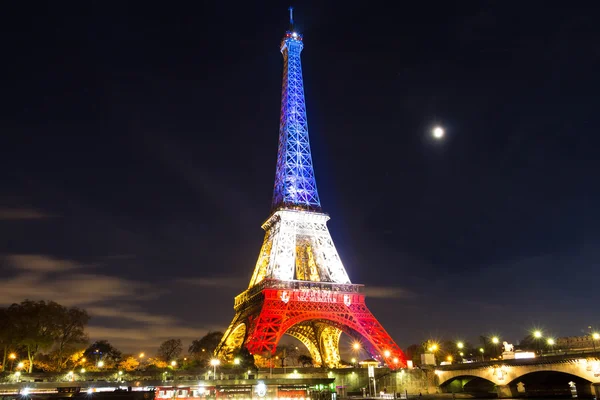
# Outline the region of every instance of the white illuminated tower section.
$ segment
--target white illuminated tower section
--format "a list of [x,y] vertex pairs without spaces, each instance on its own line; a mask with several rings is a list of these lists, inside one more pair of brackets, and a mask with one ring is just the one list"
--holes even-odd
[[280,47],[284,62],[278,151],[273,199],[270,216],[262,226],[266,233],[248,289],[236,297],[234,306],[236,314],[216,352],[219,357],[228,358],[243,346],[256,356],[273,353],[282,334],[293,336],[305,344],[316,364],[336,366],[340,363],[339,339],[342,332],[364,342],[366,350],[392,367],[405,366],[405,356],[366,307],[360,285],[352,285],[338,254],[326,225],[329,216],[322,211],[315,178],[310,148],[300,53],[303,49],[303,37],[294,28],[292,10],[290,8],[290,29],[286,32]]

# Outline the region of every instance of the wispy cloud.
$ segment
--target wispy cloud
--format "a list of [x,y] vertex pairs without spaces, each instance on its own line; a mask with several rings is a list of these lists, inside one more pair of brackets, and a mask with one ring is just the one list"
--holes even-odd
[[77,269],[79,265],[69,260],[63,260],[42,255],[20,254],[13,255],[7,255],[5,258],[9,265],[16,269],[28,271],[47,272],[56,272]]
[[127,320],[135,322],[154,324],[161,325],[173,324],[177,322],[176,319],[169,316],[165,316],[153,314],[138,310],[129,310],[121,308],[104,307],[100,306],[95,306],[93,307],[88,307],[87,310],[93,318],[94,316],[101,317],[106,317],[116,319]]
[[4,208],[0,208],[0,220],[29,220],[50,218],[51,215],[42,212],[38,210],[27,208],[6,208],[2,207]]
[[244,288],[247,282],[243,281],[238,278],[226,277],[212,277],[210,278],[179,279],[177,282],[180,283],[203,287],[224,288],[233,288],[237,289]]
[[[165,339],[174,337],[189,340],[199,338],[209,330],[206,326],[194,328],[194,322],[183,321],[169,315],[163,315],[142,309],[144,302],[149,299],[161,294],[166,289],[138,280],[132,280],[104,274],[90,273],[88,265],[47,255],[23,254],[0,255],[2,261],[15,271],[14,276],[0,280],[0,305],[8,305],[27,298],[33,300],[52,300],[67,306],[78,306],[86,309],[92,318],[88,331],[91,340],[107,339],[113,341],[115,345],[135,349],[140,347],[155,348]],[[117,257],[118,261],[134,257],[127,255],[127,257]],[[115,326],[126,326],[123,328],[115,328]]]
[[385,298],[389,299],[410,298],[415,297],[415,294],[409,290],[398,287],[386,287],[370,286],[366,286],[364,290],[367,297],[374,298]]

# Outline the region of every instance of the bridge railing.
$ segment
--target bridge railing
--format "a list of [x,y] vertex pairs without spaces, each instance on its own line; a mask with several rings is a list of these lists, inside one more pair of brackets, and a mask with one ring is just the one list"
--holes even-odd
[[472,369],[494,366],[499,364],[519,366],[531,365],[552,364],[564,362],[570,362],[584,358],[589,358],[600,359],[600,351],[594,352],[578,352],[563,354],[544,355],[540,357],[533,358],[519,359],[495,360],[481,361],[469,363],[464,363],[439,366],[436,366],[435,369],[446,371]]

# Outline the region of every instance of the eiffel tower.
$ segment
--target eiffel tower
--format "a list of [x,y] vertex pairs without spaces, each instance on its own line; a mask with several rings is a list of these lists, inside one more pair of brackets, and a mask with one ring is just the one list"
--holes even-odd
[[234,303],[235,315],[215,353],[217,357],[227,360],[244,345],[252,355],[272,357],[283,334],[291,335],[305,345],[316,365],[334,367],[340,364],[339,342],[342,332],[359,341],[372,357],[394,369],[406,366],[405,356],[366,306],[362,285],[352,284],[338,254],[326,225],[329,216],[322,211],[313,168],[308,131],[300,54],[304,46],[303,36],[294,29],[293,11],[290,7],[290,28],[282,39],[280,48],[284,61],[284,66],[277,163],[271,214],[261,227],[267,232],[248,288],[236,297]]

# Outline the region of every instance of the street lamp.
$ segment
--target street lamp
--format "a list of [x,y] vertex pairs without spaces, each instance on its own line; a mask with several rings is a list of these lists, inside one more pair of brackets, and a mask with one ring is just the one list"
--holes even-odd
[[540,353],[541,355],[540,348],[539,339],[543,338],[542,337],[542,333],[540,330],[536,330],[533,332],[533,336],[536,340],[536,345],[538,353]]
[[14,353],[10,353],[9,358],[11,361],[11,368],[10,370],[12,373],[14,361],[16,358],[16,354]]
[[464,343],[462,342],[457,342],[457,348],[459,349],[463,349],[464,347]]
[[220,360],[216,359],[211,359],[210,363],[213,367],[213,371],[214,379],[216,379],[216,368],[219,364],[220,366]]
[[104,362],[102,361],[98,361],[97,366],[98,367],[100,368],[104,366]]
[[140,360],[141,359],[145,357],[145,353],[143,352],[142,351],[139,355]]
[[234,362],[234,365],[240,365],[240,360],[239,358],[235,358],[233,362]]
[[354,343],[353,344],[353,349],[356,351],[360,350],[361,346],[360,347],[360,343],[356,342]]
[[19,362],[17,366],[17,369],[21,369],[24,368],[24,364],[23,362]]
[[549,338],[547,339],[547,343],[550,347],[552,353],[553,351],[553,347],[555,343],[555,340],[553,338]]
[[175,368],[177,365],[177,363],[174,359],[170,364],[172,368]]
[[596,340],[600,340],[600,333],[596,332],[593,332],[595,333],[592,333],[592,340],[594,352],[596,352],[596,343],[595,345]]
[[497,336],[493,336],[491,339],[492,344],[493,342],[494,348],[494,357],[498,357],[499,356],[498,351],[498,345],[500,340],[499,339]]
[[479,348],[480,353],[481,351],[482,357],[482,363],[485,359],[484,358],[484,348]]

